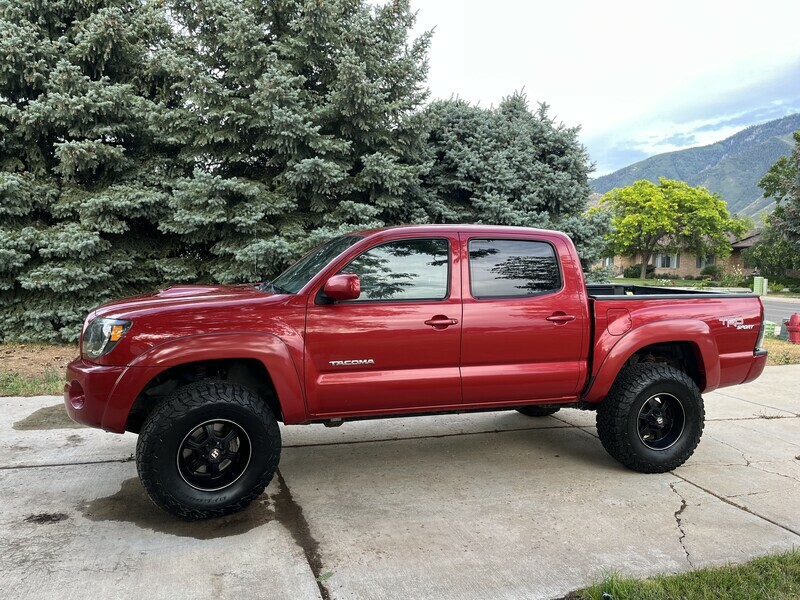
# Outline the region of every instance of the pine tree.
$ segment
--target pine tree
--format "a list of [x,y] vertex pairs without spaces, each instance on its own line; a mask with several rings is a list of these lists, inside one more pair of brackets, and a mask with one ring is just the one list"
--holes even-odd
[[602,251],[602,237],[607,221],[604,215],[596,213],[586,214],[589,194],[588,175],[591,169],[585,149],[578,141],[578,129],[555,123],[548,115],[548,107],[542,103],[535,112],[531,112],[524,94],[516,93],[504,99],[497,108],[484,109],[459,100],[434,102],[429,110],[433,124],[428,141],[434,164],[425,179],[426,186],[443,205],[440,213],[442,220],[559,229],[569,234],[575,242],[585,266],[595,261]]
[[426,129],[424,114],[417,110],[425,99],[427,34],[410,42],[408,36],[415,19],[406,0],[375,7],[362,0],[321,0],[264,2],[260,0],[178,0],[172,3],[172,17],[184,36],[184,50],[174,57],[185,75],[181,91],[187,101],[173,127],[177,137],[188,141],[182,155],[193,162],[193,174],[176,179],[169,201],[170,216],[162,223],[163,230],[180,235],[202,261],[210,277],[221,282],[242,281],[276,273],[311,244],[343,231],[389,223],[426,221],[432,204],[419,182],[427,167],[423,133]]
[[160,133],[175,100],[162,60],[171,29],[162,9],[141,0],[61,0],[43,3],[37,0],[0,1],[0,131],[0,338],[45,341],[76,339],[86,312],[103,301],[152,287],[166,278],[193,277],[193,271],[179,272],[182,263],[169,258],[171,252],[180,257],[180,248],[157,229],[167,197],[161,182],[176,176],[175,145]]

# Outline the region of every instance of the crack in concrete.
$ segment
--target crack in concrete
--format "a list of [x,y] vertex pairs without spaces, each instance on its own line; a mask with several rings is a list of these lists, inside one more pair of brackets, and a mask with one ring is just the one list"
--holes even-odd
[[788,440],[779,435],[777,435],[772,431],[764,431],[756,429],[742,425],[736,425],[739,427],[748,431],[756,433],[762,436],[769,436],[781,441],[785,443],[793,446],[800,447],[800,443],[793,441]]
[[319,543],[311,532],[309,524],[304,514],[302,506],[295,500],[279,468],[276,472],[276,478],[280,486],[278,492],[273,496],[274,508],[277,520],[287,529],[297,545],[303,552],[314,577],[322,600],[330,600],[330,592],[324,582],[330,576],[323,571],[323,564],[319,549]]
[[685,482],[706,493],[731,506],[769,523],[786,531],[800,538],[800,532],[788,526],[782,524],[774,520],[753,511],[746,507],[735,502],[727,497],[718,494],[690,480],[674,471],[670,473]]
[[31,469],[58,467],[85,466],[101,464],[123,463],[135,461],[135,457],[131,453],[128,457],[120,459],[111,459],[92,461],[83,461],[64,463],[27,464],[19,465],[12,465],[0,466],[0,471],[6,470]]
[[800,414],[794,412],[768,405],[741,398],[715,390],[714,393],[725,397],[742,401],[762,408],[766,408],[782,412],[788,413],[797,417],[800,417]]
[[735,498],[751,496],[765,494],[770,492],[766,491],[758,491],[756,492],[743,493],[741,494],[727,495],[724,497],[729,498]]
[[707,433],[707,437],[708,437],[717,442],[727,446],[731,448],[740,453],[742,457],[745,462],[744,466],[748,467],[751,466],[751,462],[742,450],[729,443],[719,439]]
[[685,544],[686,532],[683,526],[681,516],[687,507],[687,503],[683,496],[677,490],[674,483],[670,483],[669,486],[672,490],[681,500],[681,505],[679,509],[674,512],[674,516],[680,535],[678,540],[685,554],[687,562],[691,568],[694,568],[691,558],[690,553]]
[[768,470],[758,466],[754,466],[752,467],[763,472],[776,475],[785,478],[792,480],[796,482],[800,483],[800,478],[778,472]]
[[796,419],[800,418],[800,415],[795,415],[792,413],[785,415],[774,416],[768,415],[761,415],[750,417],[711,418],[704,419],[708,422],[726,422],[747,421],[764,420],[787,419]]

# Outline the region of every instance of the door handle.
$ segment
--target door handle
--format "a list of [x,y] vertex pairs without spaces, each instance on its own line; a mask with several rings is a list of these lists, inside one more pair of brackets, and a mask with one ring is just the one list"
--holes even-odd
[[576,317],[573,315],[569,315],[561,313],[559,314],[553,314],[545,319],[549,321],[558,324],[565,324],[568,322],[575,320]]
[[441,315],[437,315],[426,321],[423,323],[437,329],[443,329],[450,326],[458,323],[458,320]]

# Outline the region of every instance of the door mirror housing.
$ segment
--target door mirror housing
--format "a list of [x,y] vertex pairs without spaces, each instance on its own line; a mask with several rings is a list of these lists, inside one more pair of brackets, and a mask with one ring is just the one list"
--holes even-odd
[[358,276],[354,274],[337,274],[328,279],[324,287],[324,294],[329,298],[335,301],[344,301],[357,299],[360,295],[360,281]]

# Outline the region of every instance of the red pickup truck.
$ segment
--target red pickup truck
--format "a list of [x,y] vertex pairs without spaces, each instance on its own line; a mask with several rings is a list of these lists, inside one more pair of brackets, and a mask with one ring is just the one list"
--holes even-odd
[[281,446],[278,423],[339,425],[345,420],[480,410],[516,410],[530,417],[550,416],[563,406],[596,411],[598,435],[607,452],[627,467],[645,473],[671,471],[686,461],[698,444],[704,424],[703,392],[751,381],[760,375],[768,358],[761,347],[763,309],[757,296],[618,285],[586,285],[574,244],[562,233],[524,228],[452,225],[395,227],[340,236],[311,251],[270,283],[233,286],[180,286],[103,305],[89,315],[83,328],[80,357],[69,365],[64,395],[68,412],[75,421],[117,433],[138,432],[137,467],[143,485],[157,506],[188,520],[235,513],[261,494],[277,468]]

